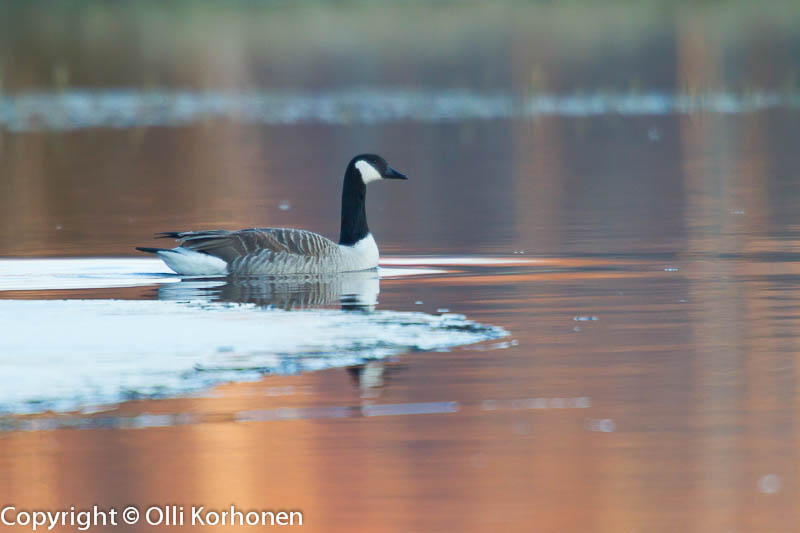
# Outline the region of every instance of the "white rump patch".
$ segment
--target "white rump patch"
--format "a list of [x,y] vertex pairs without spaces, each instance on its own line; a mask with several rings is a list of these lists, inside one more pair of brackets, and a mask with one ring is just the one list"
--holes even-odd
[[167,265],[178,274],[190,276],[212,276],[227,275],[228,271],[226,262],[219,258],[208,254],[186,249],[187,248],[178,247],[171,250],[157,252],[158,257],[162,259]]
[[381,174],[371,164],[364,160],[359,160],[355,165],[360,172],[362,180],[365,184],[382,179]]

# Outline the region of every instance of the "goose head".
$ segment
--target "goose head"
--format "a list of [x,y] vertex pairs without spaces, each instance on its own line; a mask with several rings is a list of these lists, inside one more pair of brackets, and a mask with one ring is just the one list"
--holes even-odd
[[350,166],[357,171],[362,181],[365,185],[382,179],[397,179],[408,180],[407,176],[395,170],[380,156],[373,154],[363,154],[357,156],[351,161]]

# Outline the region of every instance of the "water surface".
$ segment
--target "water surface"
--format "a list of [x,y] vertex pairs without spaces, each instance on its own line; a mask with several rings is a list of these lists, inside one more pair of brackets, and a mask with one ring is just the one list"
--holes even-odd
[[[739,3],[697,6],[646,3],[537,5],[494,3],[211,6],[87,5],[75,10],[2,6],[0,21],[0,253],[14,261],[59,257],[50,271],[0,271],[0,308],[11,309],[14,339],[45,342],[63,308],[80,321],[79,305],[139,307],[167,312],[200,300],[213,307],[202,320],[224,321],[226,304],[259,313],[281,301],[275,318],[327,312],[342,320],[387,315],[421,316],[428,335],[447,314],[509,333],[505,337],[417,352],[412,338],[383,359],[360,357],[341,367],[220,385],[182,396],[95,405],[80,412],[4,417],[0,434],[0,499],[27,508],[166,503],[304,510],[308,528],[320,531],[796,531],[798,522],[798,354],[800,134],[796,84],[800,41],[797,6],[777,1],[767,11]],[[411,180],[370,186],[367,213],[387,269],[422,269],[426,272],[383,277],[372,315],[348,314],[326,284],[177,280],[133,252],[159,230],[292,226],[336,237],[342,169],[354,153],[381,153]],[[92,271],[88,262],[108,259],[121,270]],[[97,330],[89,339],[102,348],[109,332]]]

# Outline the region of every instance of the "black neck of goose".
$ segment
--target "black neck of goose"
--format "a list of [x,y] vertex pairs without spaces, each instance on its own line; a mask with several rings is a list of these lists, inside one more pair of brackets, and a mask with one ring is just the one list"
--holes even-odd
[[369,234],[369,229],[367,223],[365,203],[366,187],[358,171],[354,166],[349,165],[345,175],[342,196],[341,228],[339,245],[354,245]]

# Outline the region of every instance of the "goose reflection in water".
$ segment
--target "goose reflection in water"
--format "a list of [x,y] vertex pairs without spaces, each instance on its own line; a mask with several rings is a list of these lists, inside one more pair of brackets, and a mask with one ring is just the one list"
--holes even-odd
[[375,309],[380,288],[379,273],[375,270],[332,274],[268,276],[254,277],[236,277],[205,279],[187,278],[178,283],[165,284],[158,288],[158,299],[163,300],[202,300],[241,303],[248,303],[288,310],[333,306],[339,306],[343,310],[353,310],[370,311]]
[[[373,311],[376,305],[380,286],[379,273],[375,270],[328,275],[298,275],[251,277],[235,277],[199,280],[195,278],[185,279],[178,283],[166,284],[158,287],[158,297],[162,300],[201,300],[249,303],[283,309],[299,310],[338,305],[343,311]],[[373,360],[346,368],[362,399],[375,399],[380,396],[385,384],[384,378],[388,369],[384,361]]]
[[387,381],[386,379],[387,375],[399,369],[396,365],[387,365],[386,361],[376,360],[372,360],[359,365],[354,365],[346,368],[354,386],[358,389],[360,397],[366,400],[376,399],[380,397]]

